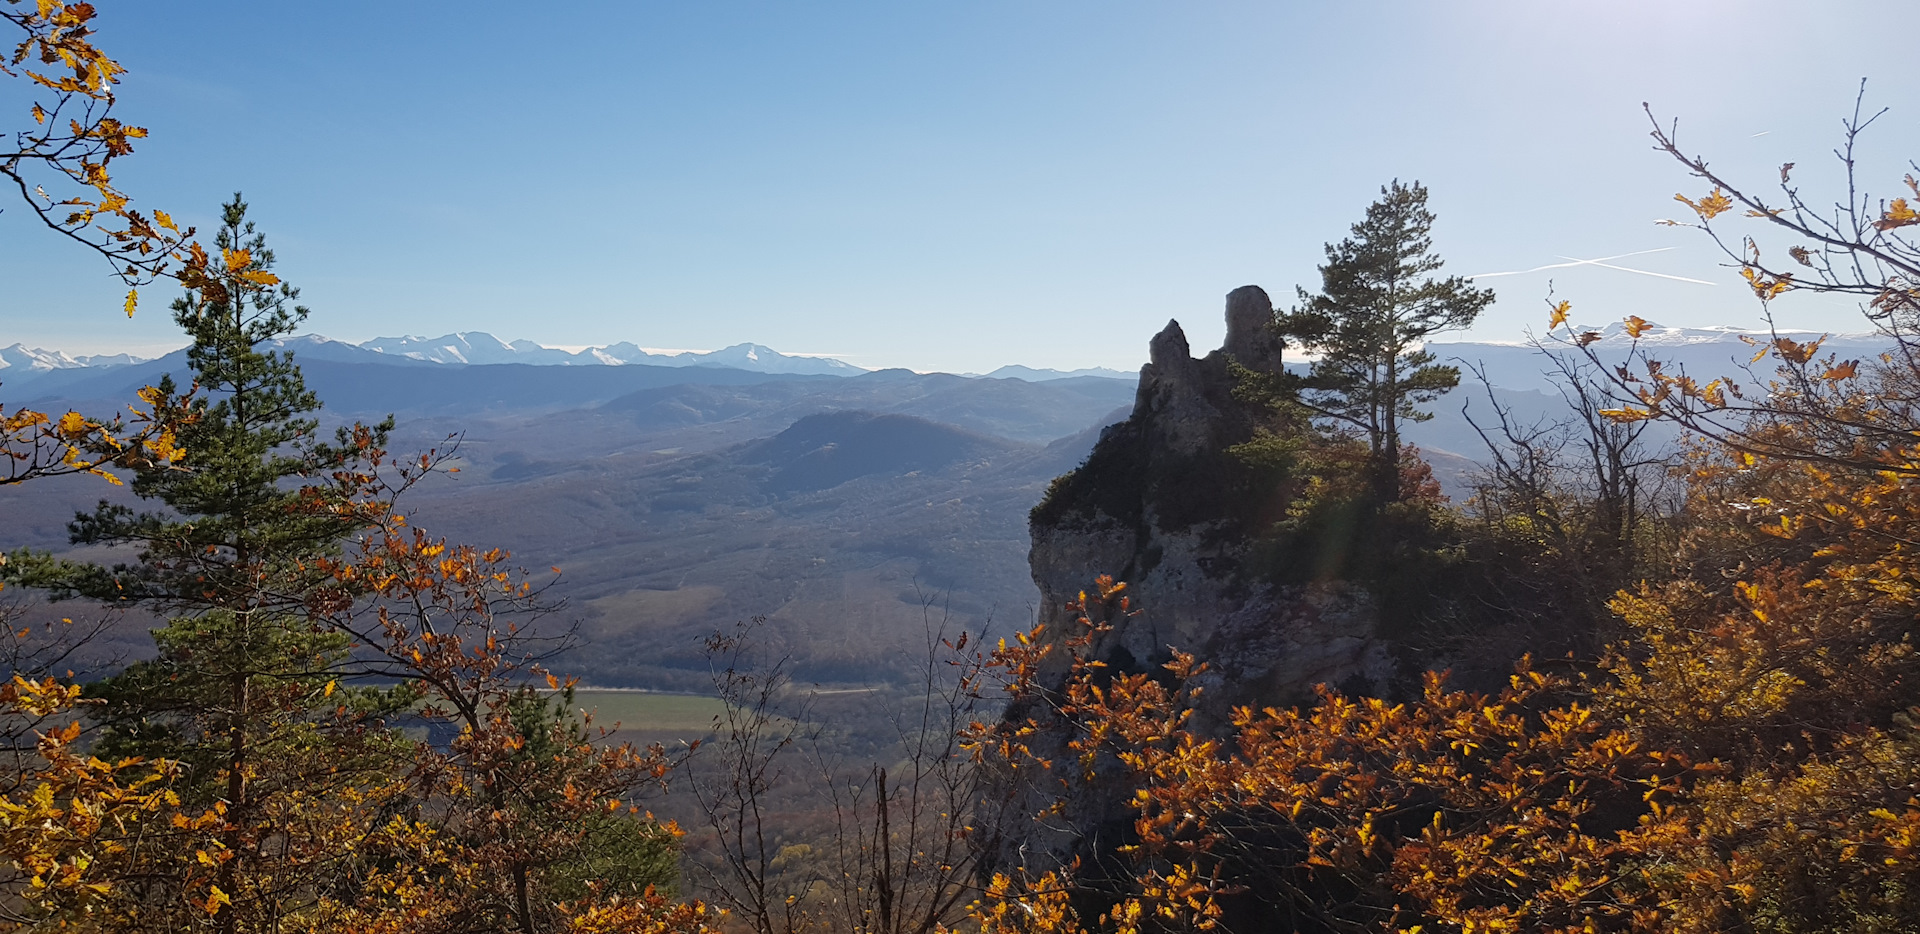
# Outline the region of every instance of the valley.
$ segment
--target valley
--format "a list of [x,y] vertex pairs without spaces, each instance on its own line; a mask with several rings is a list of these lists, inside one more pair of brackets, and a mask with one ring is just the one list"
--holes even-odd
[[[550,593],[566,603],[557,620],[576,627],[580,645],[557,663],[593,686],[699,692],[711,690],[701,638],[743,620],[764,619],[763,638],[793,660],[795,677],[807,683],[867,685],[909,681],[929,628],[1010,631],[1037,618],[1039,595],[1027,566],[1027,514],[1053,480],[1086,457],[1103,426],[1122,420],[1134,400],[1134,380],[1013,368],[1028,378],[844,370],[858,375],[770,373],[718,365],[442,363],[305,338],[288,341],[333,424],[395,415],[394,452],[454,448],[456,472],[430,477],[400,503],[417,525],[441,537],[504,547],[529,569],[560,568]],[[1485,446],[1469,418],[1488,428],[1495,400],[1522,426],[1547,422],[1569,411],[1541,373],[1547,360],[1518,345],[1435,344],[1442,357],[1484,366],[1496,388],[1466,382],[1405,434],[1432,464],[1445,492],[1464,501]],[[63,551],[72,514],[100,498],[133,504],[126,489],[70,476],[0,492],[13,546]],[[169,358],[14,373],[20,399],[103,412],[181,363]],[[1683,364],[1724,370],[1742,345],[1728,335],[1677,334],[1668,343]],[[117,624],[100,663],[140,654],[150,619],[130,616]]]

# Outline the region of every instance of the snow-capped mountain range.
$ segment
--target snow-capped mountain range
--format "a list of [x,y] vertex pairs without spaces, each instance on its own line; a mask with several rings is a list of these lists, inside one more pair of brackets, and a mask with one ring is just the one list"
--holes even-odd
[[0,347],[0,374],[12,375],[24,371],[37,372],[84,367],[102,367],[130,365],[143,362],[147,359],[129,354],[82,355],[72,356],[62,352],[32,348],[16,343],[7,347]]
[[[1743,338],[1771,338],[1772,334],[1735,326],[1673,327],[1649,322],[1636,341],[1643,347],[1672,347],[1707,344],[1746,344]],[[1798,341],[1807,341],[1827,335],[1829,343],[1848,344],[1861,342],[1886,343],[1885,338],[1875,334],[1845,334],[1796,329],[1781,329],[1776,334]],[[1633,339],[1627,335],[1625,322],[1616,321],[1604,324],[1576,324],[1569,329],[1572,334],[1595,332],[1610,344],[1624,344]],[[1470,342],[1463,341],[1449,343],[1503,346],[1528,346],[1525,341],[1492,341]],[[1566,335],[1567,331],[1556,331],[1556,336]]]
[[[455,366],[501,364],[552,366],[627,366],[722,368],[767,374],[801,376],[857,376],[870,371],[827,356],[783,354],[761,344],[743,343],[709,352],[648,350],[629,341],[574,350],[549,347],[527,340],[505,341],[485,332],[468,331],[431,338],[411,336],[377,338],[356,344],[308,334],[275,342],[303,359],[412,366]],[[1752,357],[1751,345],[1741,338],[1760,339],[1771,336],[1736,327],[1667,327],[1652,323],[1635,343],[1617,322],[1603,326],[1576,327],[1574,333],[1592,330],[1603,336],[1593,349],[1604,357],[1619,355],[1635,344],[1680,364],[1700,368],[1720,367]],[[1496,384],[1515,388],[1549,388],[1537,350],[1525,343],[1500,341],[1448,341],[1428,345],[1444,362],[1482,364]],[[84,368],[99,369],[136,365],[149,360],[128,354],[74,355],[16,344],[0,348],[0,381],[15,391],[47,374]],[[1064,371],[1008,364],[985,374],[961,374],[1037,382],[1083,377],[1133,379],[1134,372],[1098,367]],[[1891,340],[1879,334],[1835,334],[1828,337],[1822,349],[1846,357],[1871,357],[1889,346]],[[1821,335],[1811,331],[1782,331],[1781,335],[1805,342]],[[1564,345],[1548,342],[1550,350]]]
[[[278,347],[294,351],[299,357],[346,362],[411,362],[448,365],[513,364],[573,366],[614,366],[635,364],[674,367],[718,367],[774,374],[803,375],[857,375],[867,370],[829,357],[783,354],[761,344],[744,343],[710,352],[652,352],[627,342],[572,351],[548,347],[526,340],[504,341],[486,332],[458,332],[433,339],[420,336],[384,337],[355,344],[315,335],[303,335],[275,342]],[[134,365],[152,359],[125,354],[77,356],[54,350],[30,348],[18,343],[0,349],[0,378],[15,383],[57,370]]]
[[572,351],[541,345],[529,340],[504,341],[487,332],[458,332],[436,338],[413,336],[373,339],[355,346],[378,353],[443,364],[470,364],[597,365],[716,366],[770,373],[804,375],[855,375],[866,370],[830,357],[783,354],[760,344],[744,343],[709,352],[684,351],[680,352],[649,351],[629,341]]
[[[553,366],[616,366],[715,367],[770,374],[857,376],[869,370],[826,356],[781,353],[760,343],[743,343],[710,352],[648,350],[629,341],[574,350],[544,346],[529,340],[506,341],[486,332],[468,331],[431,338],[415,335],[376,338],[356,344],[307,334],[275,342],[303,359],[353,363],[469,365],[514,364]],[[79,356],[15,344],[0,349],[0,380],[16,386],[53,371],[135,365],[154,359],[125,354]],[[989,378],[1014,378],[1034,382],[1081,377],[1132,379],[1135,373],[1101,367],[1063,370],[1007,365],[983,375]]]
[[[1709,378],[1738,377],[1753,365],[1761,378],[1771,375],[1774,363],[1754,360],[1755,353],[1776,334],[1735,327],[1669,327],[1650,322],[1637,339],[1629,336],[1621,321],[1603,325],[1583,326],[1557,332],[1539,348],[1525,342],[1431,342],[1426,347],[1443,363],[1462,367],[1464,381],[1470,384],[1475,378],[1471,370],[1482,372],[1493,385],[1509,389],[1553,392],[1559,380],[1556,367],[1541,353],[1571,353],[1571,336],[1596,331],[1601,339],[1588,346],[1598,359],[1609,365],[1625,362],[1631,349],[1664,361],[1670,372],[1684,372]],[[1821,344],[1820,355],[1832,354],[1841,359],[1872,359],[1893,346],[1893,339],[1881,334],[1830,333]],[[1781,329],[1776,335],[1802,343],[1823,337],[1823,332]]]

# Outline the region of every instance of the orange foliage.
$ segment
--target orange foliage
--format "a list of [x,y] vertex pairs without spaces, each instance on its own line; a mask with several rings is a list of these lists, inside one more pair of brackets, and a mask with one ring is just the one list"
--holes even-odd
[[[180,228],[166,211],[154,210],[151,217],[129,206],[131,198],[113,186],[109,168],[113,160],[133,153],[133,142],[149,132],[112,116],[115,86],[126,70],[94,44],[96,7],[86,2],[4,0],[0,21],[19,30],[10,53],[0,57],[0,76],[21,79],[48,97],[34,101],[25,116],[32,122],[0,143],[0,177],[19,190],[24,204],[51,230],[103,256],[129,289],[122,307],[129,317],[136,311],[139,287],[163,277],[178,278],[191,289],[208,278],[198,244],[190,244],[195,230]],[[175,446],[175,429],[163,415],[184,408],[180,400],[160,398],[151,387],[140,395],[146,408],[132,408],[133,428],[129,431],[125,418],[95,419],[71,412],[61,415],[0,407],[0,485],[61,473],[91,473],[118,483],[106,467],[138,461],[177,463],[185,453]]]
[[[994,653],[1016,716],[974,729],[968,740],[984,762],[1054,793],[1034,810],[1039,821],[1074,805],[1076,784],[1124,783],[1134,817],[1121,877],[1059,871],[1023,885],[1021,867],[1008,867],[974,911],[983,927],[1035,931],[1194,929],[1561,931],[1897,930],[1920,919],[1920,707],[1913,707],[1920,663],[1912,626],[1920,613],[1920,485],[1903,469],[1868,470],[1706,447],[1693,455],[1691,577],[1621,593],[1612,605],[1631,633],[1587,677],[1545,675],[1523,662],[1498,695],[1452,691],[1433,673],[1416,699],[1352,698],[1324,687],[1310,707],[1239,711],[1229,727],[1195,728],[1188,680],[1204,666],[1180,651],[1156,674],[1118,675],[1085,653],[1125,604],[1124,586],[1105,579],[1079,603],[1081,631],[1059,640],[1033,631]],[[1818,429],[1781,422],[1768,427],[1772,444],[1810,446],[1819,440],[1784,436]],[[1883,452],[1893,462],[1920,462],[1920,446]],[[1044,756],[1047,736],[1066,736],[1065,755]]]
[[543,873],[575,852],[596,818],[608,815],[651,821],[632,800],[645,785],[662,781],[674,763],[659,745],[641,749],[591,733],[591,717],[576,721],[527,686],[530,676],[562,689],[563,683],[539,664],[540,655],[558,643],[538,631],[541,589],[508,564],[509,554],[433,539],[394,515],[363,541],[357,558],[329,565],[339,586],[315,607],[386,660],[379,668],[418,687],[426,719],[450,721],[459,732],[445,748],[419,743],[404,784],[411,809],[372,833],[362,846],[377,866],[354,901],[325,901],[313,922],[314,930],[456,932],[480,928],[524,931],[633,932],[702,931],[713,914],[698,902],[678,904],[656,893],[593,892],[586,900],[557,901],[541,891]]
[[133,153],[133,141],[147,137],[148,130],[114,118],[115,87],[126,70],[94,44],[96,9],[92,3],[39,0],[22,10],[23,0],[6,0],[0,20],[19,30],[11,54],[0,59],[0,76],[23,79],[48,97],[33,102],[26,115],[32,124],[9,136],[13,148],[0,150],[0,174],[22,193],[24,203],[52,230],[93,250],[108,260],[117,275],[130,287],[124,307],[130,317],[138,304],[137,287],[167,274],[195,231],[179,228],[165,211],[154,210],[151,217],[129,206],[131,199],[114,187],[109,171],[112,161]]
[[[0,688],[0,716],[37,723],[36,744],[30,763],[6,775],[0,801],[0,854],[11,868],[8,903],[0,909],[0,931],[40,930],[47,926],[71,927],[93,919],[122,918],[128,880],[136,875],[150,851],[204,833],[222,823],[220,810],[186,811],[171,786],[177,771],[171,763],[124,759],[108,763],[81,750],[80,687],[51,678],[32,679],[16,675]],[[203,897],[210,892],[210,878],[203,871],[188,887]]]

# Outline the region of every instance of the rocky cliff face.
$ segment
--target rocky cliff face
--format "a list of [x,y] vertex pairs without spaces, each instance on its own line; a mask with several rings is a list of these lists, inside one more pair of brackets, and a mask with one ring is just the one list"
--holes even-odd
[[1225,346],[1195,360],[1177,320],[1153,338],[1130,419],[1108,428],[1083,466],[1058,482],[1031,520],[1030,570],[1044,597],[1041,620],[1054,632],[1073,621],[1065,606],[1101,572],[1127,582],[1142,612],[1120,623],[1095,653],[1133,671],[1165,661],[1171,645],[1209,662],[1203,713],[1220,714],[1241,703],[1282,703],[1304,696],[1319,682],[1384,689],[1393,663],[1375,634],[1377,620],[1368,594],[1343,582],[1282,586],[1260,581],[1247,569],[1251,534],[1285,504],[1266,501],[1266,492],[1250,488],[1228,448],[1251,439],[1265,409],[1236,398],[1229,360],[1253,370],[1277,371],[1281,363],[1280,340],[1265,327],[1273,312],[1264,290],[1246,285],[1227,296]]
[[[1247,285],[1227,296],[1225,346],[1196,360],[1178,323],[1172,322],[1151,341],[1151,362],[1142,369],[1132,417],[1107,429],[1084,465],[1057,481],[1031,519],[1030,569],[1043,597],[1041,619],[1054,639],[1074,628],[1077,616],[1066,605],[1103,572],[1125,582],[1140,612],[1123,620],[1087,651],[1116,669],[1133,673],[1154,669],[1177,647],[1207,663],[1193,725],[1206,733],[1221,730],[1234,706],[1282,704],[1305,698],[1317,683],[1378,694],[1386,689],[1395,664],[1380,637],[1375,603],[1366,591],[1341,581],[1280,585],[1251,572],[1253,535],[1287,505],[1257,483],[1227,449],[1250,439],[1269,414],[1263,406],[1235,398],[1233,363],[1251,370],[1277,371],[1281,364],[1280,339],[1265,327],[1273,312],[1270,300],[1262,289]],[[1060,824],[1034,825],[1008,835],[1000,847],[1003,862],[1042,868],[1107,851],[1131,820],[1122,795],[1109,797],[1097,784],[1076,790]]]

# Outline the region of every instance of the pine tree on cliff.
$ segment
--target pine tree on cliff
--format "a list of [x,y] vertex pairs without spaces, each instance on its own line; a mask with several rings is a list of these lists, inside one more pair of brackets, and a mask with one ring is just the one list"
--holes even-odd
[[1400,423],[1425,421],[1433,415],[1420,409],[1459,384],[1459,368],[1437,364],[1422,345],[1436,333],[1467,328],[1494,297],[1491,290],[1477,289],[1461,277],[1432,278],[1443,262],[1433,251],[1429,232],[1435,217],[1427,208],[1428,191],[1416,181],[1409,186],[1396,180],[1384,188],[1345,241],[1327,244],[1319,294],[1299,290],[1300,305],[1278,317],[1277,327],[1292,347],[1318,357],[1298,386],[1297,401],[1320,419],[1357,433],[1369,443],[1375,495],[1384,502],[1400,496]]

